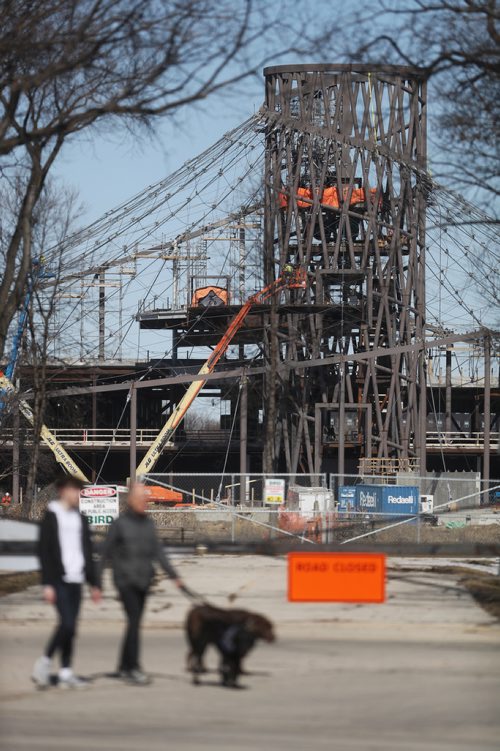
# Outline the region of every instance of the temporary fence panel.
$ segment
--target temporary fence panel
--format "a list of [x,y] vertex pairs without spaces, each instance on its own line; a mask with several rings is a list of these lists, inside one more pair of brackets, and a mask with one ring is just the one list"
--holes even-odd
[[[181,494],[182,503],[175,508],[158,503],[150,507],[152,515],[165,538],[181,542],[202,542],[206,541],[240,543],[280,540],[296,541],[307,548],[322,543],[345,544],[360,539],[372,544],[407,544],[438,542],[465,542],[473,539],[474,529],[458,527],[449,530],[445,525],[446,508],[437,509],[435,514],[422,514],[418,510],[419,482],[397,485],[386,478],[375,483],[373,477],[344,477],[349,482],[338,488],[338,478],[333,475],[333,491],[327,487],[326,476],[322,474],[299,475],[247,473],[243,476],[236,473],[170,473],[147,475],[147,482]],[[463,488],[470,489],[469,478],[463,482]],[[486,523],[481,519],[482,529],[489,533]],[[269,503],[270,496],[278,500]]]
[[223,474],[213,473],[152,473],[144,476],[144,481],[149,485],[157,485],[183,493],[183,503],[217,504],[215,505],[262,507],[273,504],[278,506],[288,502],[288,498],[302,489],[327,489],[327,474],[307,474],[295,475],[279,473],[272,474],[254,473],[227,473]]

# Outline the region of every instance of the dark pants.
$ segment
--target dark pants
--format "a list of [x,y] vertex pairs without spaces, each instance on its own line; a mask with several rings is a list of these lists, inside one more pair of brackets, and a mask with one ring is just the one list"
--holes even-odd
[[83,587],[79,584],[61,582],[55,585],[56,597],[56,601],[55,606],[59,615],[59,623],[53,635],[46,648],[46,654],[50,659],[58,649],[61,655],[61,667],[70,667],[77,622],[81,601],[81,593]]
[[139,630],[147,595],[147,591],[133,586],[128,586],[119,589],[119,593],[121,601],[127,617],[127,625],[122,645],[119,668],[120,671],[128,671],[140,668],[139,657]]

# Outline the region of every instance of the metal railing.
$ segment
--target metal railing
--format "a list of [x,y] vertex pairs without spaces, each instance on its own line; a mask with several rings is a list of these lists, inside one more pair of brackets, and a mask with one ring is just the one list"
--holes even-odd
[[290,491],[295,491],[299,488],[306,489],[314,489],[328,491],[326,473],[312,474],[299,474],[275,473],[267,475],[263,473],[198,473],[193,472],[185,473],[173,472],[171,473],[151,473],[145,476],[145,480],[148,484],[159,485],[167,489],[181,493],[184,501],[190,501],[197,504],[206,504],[215,503],[218,508],[237,505],[252,507],[261,507],[269,503],[276,508],[288,498]]
[[[105,446],[109,445],[124,446],[129,446],[130,442],[130,430],[127,428],[120,428],[116,429],[100,428],[95,429],[81,427],[83,428],[49,428],[57,440],[66,445],[83,446]],[[142,445],[147,446],[151,444],[158,434],[158,429],[137,429],[136,436],[137,445]],[[13,433],[12,429],[2,429],[0,432],[0,443],[12,441]],[[28,443],[33,442],[33,432],[30,428],[23,436],[23,442]]]
[[[130,446],[130,428],[100,428],[78,427],[76,428],[49,428],[59,442],[67,445],[82,446]],[[443,431],[427,431],[427,448],[484,449],[484,432],[475,432],[469,433],[462,431],[447,432]],[[360,470],[367,474],[389,474],[396,471],[416,471],[418,467],[416,460],[410,458],[402,460],[371,458],[363,458],[361,462]],[[178,433],[177,442],[185,441],[212,444],[226,444],[230,437],[230,431],[225,429],[205,430],[186,430]],[[136,432],[136,441],[138,446],[149,446],[157,436],[159,428],[138,428]],[[13,430],[9,428],[0,429],[0,444],[11,443],[13,439]],[[490,446],[494,448],[500,444],[500,431],[490,433]],[[28,443],[33,442],[33,430],[23,431],[23,442]],[[258,440],[257,436],[249,436],[249,440]],[[234,440],[239,438],[236,432]]]
[[[82,427],[80,428],[49,428],[58,441],[67,446],[89,447],[96,446],[118,446],[128,447],[130,443],[130,428],[98,428],[94,429]],[[226,446],[231,437],[231,430],[226,429],[204,430],[186,430],[178,431],[176,438],[176,443],[197,443]],[[158,434],[160,428],[138,428],[136,432],[136,440],[137,446],[150,446]],[[13,439],[13,432],[11,428],[0,429],[0,444],[11,444]],[[33,443],[33,430],[23,431],[23,443]],[[257,441],[258,437],[249,435],[247,439],[251,442]],[[237,431],[232,437],[233,442],[240,439]]]
[[[427,431],[427,446],[449,448],[484,448],[484,432],[476,432],[468,433],[461,431],[445,432],[447,431]],[[490,445],[494,446],[498,444],[500,437],[500,432],[490,432]]]

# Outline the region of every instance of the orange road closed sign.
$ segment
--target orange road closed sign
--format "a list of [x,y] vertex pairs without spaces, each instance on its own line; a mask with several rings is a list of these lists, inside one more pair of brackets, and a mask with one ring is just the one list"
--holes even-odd
[[292,602],[337,602],[380,603],[385,601],[385,555],[373,553],[299,553],[288,553],[288,600]]

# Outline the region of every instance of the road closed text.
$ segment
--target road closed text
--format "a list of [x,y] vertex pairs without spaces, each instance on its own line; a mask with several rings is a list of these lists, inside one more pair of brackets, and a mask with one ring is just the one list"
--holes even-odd
[[292,602],[309,602],[320,601],[343,602],[383,602],[385,598],[385,556],[380,554],[316,553],[290,553],[288,557],[288,599]]

